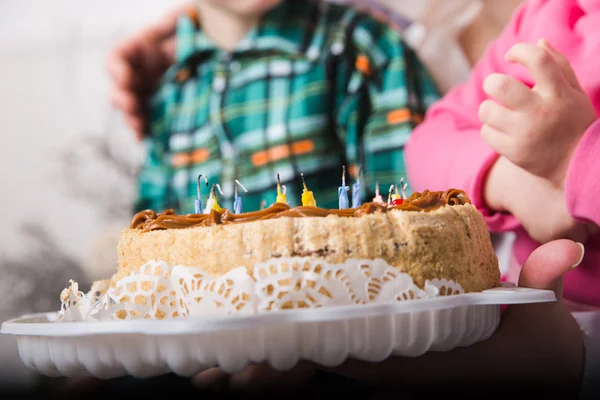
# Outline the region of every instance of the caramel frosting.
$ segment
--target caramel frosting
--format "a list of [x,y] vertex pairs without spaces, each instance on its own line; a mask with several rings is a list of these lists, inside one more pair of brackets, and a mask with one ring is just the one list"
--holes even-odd
[[248,222],[285,217],[325,217],[332,215],[343,217],[359,217],[363,215],[392,210],[409,211],[432,211],[447,205],[453,206],[458,205],[471,204],[470,200],[464,191],[453,189],[443,192],[433,192],[429,191],[415,192],[400,205],[390,206],[386,204],[372,202],[366,203],[358,208],[338,209],[325,209],[317,207],[298,206],[293,208],[283,203],[276,203],[266,209],[249,213],[235,214],[226,209],[221,212],[212,209],[210,214],[198,214],[176,215],[172,209],[158,214],[152,210],[141,211],[133,217],[130,228],[139,229],[145,232],[170,229],[181,229],[224,224]]

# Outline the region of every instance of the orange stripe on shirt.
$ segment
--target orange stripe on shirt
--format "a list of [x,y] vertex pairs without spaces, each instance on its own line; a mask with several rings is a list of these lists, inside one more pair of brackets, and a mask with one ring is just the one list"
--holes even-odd
[[251,156],[251,160],[254,166],[258,167],[266,165],[269,162],[275,162],[290,157],[291,154],[296,155],[308,154],[314,150],[314,142],[311,140],[303,140],[295,142],[290,145],[285,144],[272,147],[272,148],[255,153]]
[[204,162],[208,159],[210,153],[206,148],[202,148],[194,151],[190,153],[182,153],[174,154],[171,159],[171,163],[172,167],[177,168],[186,166],[192,164],[196,164]]
[[411,119],[411,115],[410,110],[405,108],[406,109],[400,109],[392,111],[387,114],[387,122],[391,125],[393,125],[409,121]]
[[171,165],[176,168],[181,167],[188,165],[189,165],[190,161],[190,155],[187,153],[177,153],[179,154],[174,154],[171,158]]
[[202,148],[194,151],[191,155],[191,162],[195,164],[201,163],[206,161],[208,159],[209,155],[210,154],[208,150],[204,148]]
[[387,115],[387,122],[391,125],[393,125],[410,121],[414,122],[416,125],[422,122],[424,118],[421,114],[411,113],[409,109],[399,109],[389,112]]
[[356,64],[355,65],[357,69],[365,75],[370,75],[371,71],[369,59],[365,56],[363,55],[359,55],[356,60]]
[[310,153],[314,150],[314,142],[311,140],[301,140],[303,141],[294,142],[292,145],[292,150],[293,154],[298,155],[300,155]]

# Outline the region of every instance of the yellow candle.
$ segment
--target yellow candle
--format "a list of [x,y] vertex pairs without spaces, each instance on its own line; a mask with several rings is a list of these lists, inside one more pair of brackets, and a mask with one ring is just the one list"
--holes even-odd
[[308,191],[304,178],[303,174],[301,174],[303,184],[304,188],[301,198],[302,198],[302,205],[305,206],[316,207],[316,202],[314,198],[313,193],[312,191]]
[[212,208],[213,209],[219,212],[223,211],[222,210],[222,209],[218,203],[217,199],[216,198],[215,196]]
[[215,188],[216,190],[217,188],[222,195],[222,192],[219,184],[213,184],[209,198],[207,202],[206,214],[209,214],[211,209],[221,213],[223,210],[218,203]]
[[286,204],[287,203],[287,199],[285,193],[282,192],[281,189],[280,177],[278,173],[277,175],[277,194],[276,203],[282,203]]

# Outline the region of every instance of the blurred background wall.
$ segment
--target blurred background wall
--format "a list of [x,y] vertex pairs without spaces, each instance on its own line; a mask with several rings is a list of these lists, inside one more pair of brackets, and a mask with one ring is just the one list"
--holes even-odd
[[[0,232],[0,322],[27,313],[53,311],[59,308],[58,295],[71,279],[77,280],[86,291],[91,281],[108,277],[116,266],[116,242],[120,230],[129,224],[135,169],[141,155],[140,147],[109,102],[109,82],[105,66],[106,55],[118,40],[157,18],[180,1],[168,0],[0,0],[0,162],[0,211],[3,215]],[[518,0],[487,0],[483,9],[477,0],[379,0],[404,15],[423,21],[425,26],[412,31],[412,41],[434,69],[442,55],[447,63],[437,76],[444,80],[443,86],[450,86],[466,76],[465,70],[487,40],[496,34]],[[15,338],[0,335],[0,386],[7,382],[29,384],[37,377],[25,369],[18,356]],[[479,15],[487,17],[477,23],[486,27],[486,35],[460,35]],[[457,45],[473,49],[474,57],[447,51]],[[486,16],[480,10],[501,5],[501,9]],[[457,71],[448,71],[448,58],[455,58]],[[438,33],[431,33],[432,26],[438,26]],[[438,51],[446,48],[445,56]],[[464,11],[470,3],[471,11]]]
[[[156,18],[177,2],[162,0],[0,0],[0,127],[2,138],[0,146],[0,211],[3,215],[0,233],[0,322],[26,313],[58,310],[58,295],[71,279],[79,280],[86,288],[92,279],[102,278],[96,274],[83,271],[94,271],[95,265],[114,265],[117,249],[109,253],[98,248],[111,248],[116,233],[128,224],[134,169],[141,149],[109,103],[108,82],[105,66],[106,55],[117,40]],[[27,382],[32,378],[19,359],[14,338],[0,335],[0,382]]]

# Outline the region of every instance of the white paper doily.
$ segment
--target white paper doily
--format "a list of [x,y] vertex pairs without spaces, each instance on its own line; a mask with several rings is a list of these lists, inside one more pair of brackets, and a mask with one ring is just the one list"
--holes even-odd
[[98,298],[80,292],[75,282],[61,294],[62,305],[58,318],[59,322],[92,321],[111,319],[131,320],[140,319],[175,319],[199,316],[240,314],[247,315],[286,309],[311,308],[366,304],[386,304],[462,294],[464,290],[458,283],[437,279],[426,281],[423,290],[416,285],[410,275],[401,272],[380,259],[372,260],[349,260],[342,264],[329,264],[321,260],[297,257],[272,259],[256,265],[250,277],[245,267],[236,268],[219,277],[212,277],[200,268],[171,266],[162,261],[152,261],[118,281],[115,288],[109,288],[105,295]]

